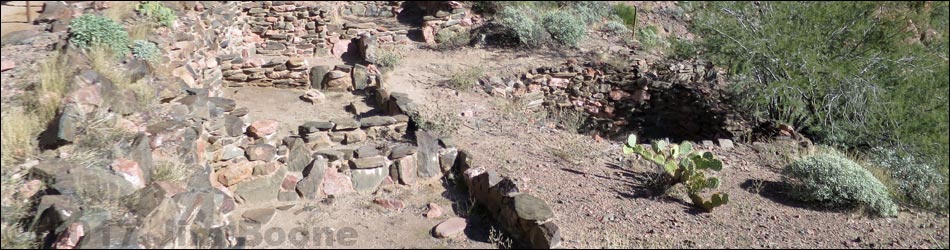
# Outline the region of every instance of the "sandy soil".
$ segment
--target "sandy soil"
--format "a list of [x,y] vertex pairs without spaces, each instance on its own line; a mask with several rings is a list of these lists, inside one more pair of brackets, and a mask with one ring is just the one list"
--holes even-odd
[[731,195],[732,203],[711,213],[700,213],[690,208],[687,198],[674,195],[650,195],[644,188],[653,178],[654,168],[648,164],[631,161],[620,154],[620,142],[600,141],[573,132],[555,129],[554,122],[537,115],[539,111],[512,111],[507,100],[489,96],[481,91],[458,91],[445,88],[440,83],[448,65],[478,65],[492,69],[506,69],[497,74],[504,74],[532,65],[563,62],[566,58],[504,54],[488,51],[464,51],[445,53],[416,51],[412,59],[400,65],[388,79],[397,91],[405,91],[424,106],[444,110],[460,119],[462,124],[454,135],[459,146],[472,152],[478,165],[494,170],[519,182],[519,186],[549,202],[557,215],[565,248],[631,247],[638,248],[723,248],[727,247],[756,248],[929,248],[945,245],[949,238],[947,217],[923,212],[903,211],[898,218],[871,218],[855,213],[816,209],[786,200],[775,187],[780,180],[779,166],[771,165],[779,156],[770,151],[740,144],[734,149],[707,148],[722,157],[728,167],[718,175],[723,179],[721,190]]

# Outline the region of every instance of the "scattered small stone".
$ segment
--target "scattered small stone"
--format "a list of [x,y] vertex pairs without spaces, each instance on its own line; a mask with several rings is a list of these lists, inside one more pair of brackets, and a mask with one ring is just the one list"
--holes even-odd
[[279,122],[272,120],[260,120],[251,123],[246,132],[251,136],[255,138],[261,138],[266,137],[275,133],[276,133],[279,128]]
[[309,102],[314,105],[323,102],[326,98],[324,94],[318,90],[316,89],[310,89],[300,98],[302,99]]
[[730,149],[734,148],[734,144],[733,144],[732,140],[726,139],[719,139],[718,141],[721,148],[724,149]]
[[442,207],[434,203],[429,203],[428,206],[428,210],[424,215],[425,217],[430,219],[435,218],[441,217],[444,213]]
[[405,206],[403,202],[398,200],[393,199],[376,198],[373,202],[385,208],[398,211],[401,211]]

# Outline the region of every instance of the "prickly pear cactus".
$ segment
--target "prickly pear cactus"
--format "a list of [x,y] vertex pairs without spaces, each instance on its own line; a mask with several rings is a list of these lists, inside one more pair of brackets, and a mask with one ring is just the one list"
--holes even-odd
[[680,144],[672,144],[664,140],[653,141],[649,148],[639,144],[635,135],[630,135],[623,147],[623,154],[637,154],[650,161],[662,167],[669,176],[674,184],[683,184],[686,188],[689,196],[694,205],[710,212],[715,208],[728,203],[729,199],[728,194],[714,193],[708,201],[701,195],[705,189],[717,189],[721,181],[715,177],[706,177],[706,171],[721,171],[723,167],[722,162],[709,152],[698,153],[693,151],[692,143],[684,142]]

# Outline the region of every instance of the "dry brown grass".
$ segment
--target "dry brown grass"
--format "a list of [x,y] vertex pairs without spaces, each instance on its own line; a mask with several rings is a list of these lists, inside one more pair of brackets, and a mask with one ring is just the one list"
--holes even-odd
[[27,113],[19,108],[15,108],[8,112],[3,112],[2,117],[2,133],[0,133],[2,140],[2,167],[4,174],[6,174],[8,166],[29,156],[35,152],[37,143],[35,139],[41,128],[39,118],[32,114]]
[[103,10],[102,15],[114,20],[120,23],[124,20],[136,14],[135,10],[138,5],[138,1],[109,1],[110,8]]
[[32,113],[38,116],[40,124],[45,124],[50,121],[55,117],[64,96],[69,90],[69,80],[73,72],[72,67],[68,63],[65,56],[60,55],[47,60],[40,64],[40,83],[36,89],[37,93],[36,97],[31,104]]
[[131,41],[140,40],[147,40],[151,34],[154,28],[149,22],[145,21],[136,21],[128,26],[128,31]]

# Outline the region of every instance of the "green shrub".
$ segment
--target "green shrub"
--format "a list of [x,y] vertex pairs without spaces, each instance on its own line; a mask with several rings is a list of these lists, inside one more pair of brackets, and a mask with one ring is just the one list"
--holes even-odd
[[122,25],[118,24],[114,20],[101,16],[86,14],[72,20],[69,25],[70,31],[70,35],[69,42],[81,48],[89,48],[93,46],[101,45],[109,48],[120,57],[128,54],[129,50],[128,46],[130,42],[128,34]]
[[669,41],[671,52],[669,56],[672,58],[679,60],[684,60],[694,58],[699,54],[699,49],[696,45],[694,41],[679,38],[674,36],[669,36]]
[[145,60],[153,62],[157,61],[161,55],[161,51],[155,43],[145,40],[135,40],[131,50],[134,57]]
[[480,67],[477,66],[455,72],[447,82],[447,86],[452,89],[457,90],[469,90],[473,87],[478,83],[480,77],[484,76],[484,70]]
[[143,15],[150,18],[155,22],[159,24],[170,28],[177,17],[175,13],[172,9],[165,7],[161,2],[151,1],[146,2],[142,3],[137,7],[137,11]]
[[586,26],[583,21],[578,19],[577,17],[566,11],[553,11],[542,14],[541,23],[545,29],[554,39],[563,44],[572,46],[577,44],[578,41],[585,36]]
[[655,26],[647,26],[637,30],[637,35],[636,37],[641,44],[644,49],[651,49],[663,44],[663,41],[658,34],[658,28]]
[[881,148],[875,148],[871,154],[871,162],[887,171],[891,180],[896,187],[892,191],[898,195],[901,200],[915,206],[927,209],[946,212],[950,206],[950,193],[948,193],[948,177],[946,172],[935,166],[922,161],[918,158],[908,154],[898,152],[894,150]]
[[615,21],[612,21],[605,23],[601,28],[602,31],[613,35],[627,35],[632,34],[632,31],[629,29],[622,23]]
[[801,201],[818,203],[824,206],[833,207],[853,207],[864,206],[880,216],[892,217],[897,215],[897,207],[890,198],[886,187],[866,169],[837,151],[830,149],[814,155],[804,157],[793,162],[784,169],[783,173],[789,181],[796,181],[790,193],[793,197]]
[[[737,2],[694,2],[691,30],[704,39],[699,45],[714,64],[728,68],[734,82],[733,100],[760,120],[775,120],[792,125],[817,142],[843,148],[863,150],[882,145],[924,157],[920,159],[944,168],[950,164],[947,132],[950,128],[948,93],[950,89],[950,66],[948,62],[948,2],[932,2],[932,9],[919,2]],[[914,32],[914,25],[919,30],[932,30],[937,35],[925,35]]]
[[524,7],[506,7],[498,15],[498,19],[501,25],[510,29],[521,44],[530,47],[538,47],[544,42],[543,38],[545,31],[541,24],[535,21],[534,16],[535,10]]
[[706,177],[709,172],[722,170],[724,164],[709,152],[694,152],[691,143],[671,144],[666,141],[653,141],[649,148],[639,144],[636,135],[630,135],[622,148],[624,154],[637,154],[661,167],[669,181],[669,185],[682,184],[686,187],[688,195],[695,206],[710,211],[729,202],[729,195],[724,193],[713,193],[708,201],[702,197],[703,189],[715,189],[719,187],[721,181],[715,177]]
[[575,2],[570,2],[569,8],[570,8],[575,16],[580,20],[584,22],[584,24],[589,25],[600,22],[606,19],[610,18],[613,10],[611,5],[607,2],[601,1],[579,1]]
[[380,70],[391,70],[399,64],[404,57],[394,49],[378,49],[377,52],[377,64]]
[[637,8],[634,6],[630,6],[622,4],[615,4],[613,10],[614,14],[620,18],[627,27],[631,30],[636,30],[637,20]]

